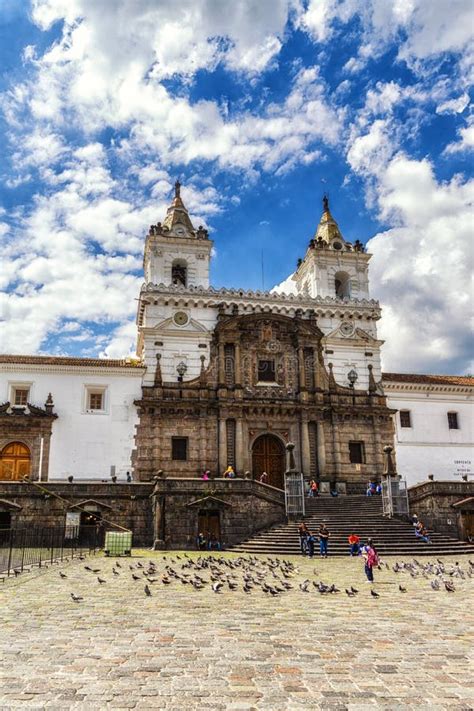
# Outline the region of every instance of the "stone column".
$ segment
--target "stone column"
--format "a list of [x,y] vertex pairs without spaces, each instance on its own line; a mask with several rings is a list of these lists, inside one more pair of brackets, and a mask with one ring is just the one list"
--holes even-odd
[[227,443],[226,420],[224,416],[220,415],[219,420],[219,471],[217,472],[217,476],[220,477],[226,469],[228,465],[227,462]]
[[373,424],[374,430],[374,447],[375,463],[378,476],[381,477],[384,471],[384,464],[385,466],[383,448],[380,433],[378,429],[375,417],[374,418]]
[[305,375],[304,354],[304,350],[302,347],[298,347],[297,351],[298,359],[298,365],[299,387],[300,391],[304,391],[306,388]]
[[340,479],[341,473],[341,462],[340,441],[338,427],[338,423],[337,419],[333,416],[332,425],[333,445],[335,469],[336,479]]
[[156,482],[152,496],[153,508],[154,539],[153,550],[165,549],[165,494],[160,485],[160,482]]
[[241,387],[242,383],[241,362],[241,349],[240,342],[236,341],[234,348],[235,364],[234,362],[235,384],[236,387]]
[[225,344],[220,341],[218,348],[218,387],[225,387],[225,381],[226,383],[225,374]]
[[200,465],[201,469],[211,467],[211,463],[207,461],[207,414],[205,410],[201,410],[200,413],[199,427],[200,447]]
[[247,423],[242,420],[242,445],[243,461],[243,465],[244,471],[252,471],[252,467],[251,454],[249,448],[249,434],[248,427]]
[[325,440],[324,423],[321,421],[317,421],[317,470],[319,474],[319,479],[324,479],[325,474],[326,470],[326,455]]
[[240,417],[236,419],[235,445],[236,470],[239,474],[243,475],[245,470],[244,455],[243,444],[243,423]]
[[310,473],[310,444],[308,422],[307,418],[303,417],[301,421],[301,428],[302,464],[302,469],[304,478],[308,478]]
[[313,349],[313,361],[314,383],[315,389],[321,389],[321,373],[319,361],[319,356],[318,349]]

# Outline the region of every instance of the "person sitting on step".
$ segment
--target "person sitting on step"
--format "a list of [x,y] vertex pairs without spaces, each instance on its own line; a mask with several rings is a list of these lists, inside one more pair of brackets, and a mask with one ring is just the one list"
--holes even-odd
[[360,537],[353,533],[351,533],[348,538],[348,540],[350,547],[350,556],[356,555],[356,557],[359,553],[360,541]]
[[220,542],[214,534],[209,535],[208,550],[212,550],[214,549],[218,551],[222,550],[221,549],[221,544]]

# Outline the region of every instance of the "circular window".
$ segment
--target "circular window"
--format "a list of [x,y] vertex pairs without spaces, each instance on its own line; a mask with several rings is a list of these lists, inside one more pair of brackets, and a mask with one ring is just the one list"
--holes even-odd
[[180,311],[175,313],[173,319],[175,324],[179,326],[183,326],[187,324],[189,320],[189,319],[188,315],[184,312]]
[[342,249],[342,245],[341,243],[336,241],[337,242],[333,242],[333,248],[336,250],[340,250]]
[[346,322],[343,322],[340,327],[340,329],[341,333],[345,336],[349,336],[353,334],[354,330],[354,325],[350,323]]

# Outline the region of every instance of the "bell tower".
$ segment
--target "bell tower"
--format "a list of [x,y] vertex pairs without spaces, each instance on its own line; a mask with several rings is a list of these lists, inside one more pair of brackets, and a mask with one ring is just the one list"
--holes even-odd
[[146,283],[162,284],[166,286],[181,286],[185,287],[194,286],[209,287],[209,271],[212,242],[208,236],[208,231],[200,225],[196,231],[181,197],[181,184],[177,180],[174,187],[174,198],[168,210],[164,222],[151,225],[146,239],[144,255],[144,271]]
[[309,243],[305,258],[299,263],[295,278],[298,293],[306,294],[311,297],[329,297],[340,300],[349,299],[369,299],[368,265],[371,255],[365,253],[362,243],[357,239],[353,244],[344,239],[336,222],[330,211],[328,198],[324,196],[323,201],[323,212],[315,233]]

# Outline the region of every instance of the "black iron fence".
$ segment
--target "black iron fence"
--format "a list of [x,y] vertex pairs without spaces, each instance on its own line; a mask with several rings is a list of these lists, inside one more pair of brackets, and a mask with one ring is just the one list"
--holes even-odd
[[105,532],[103,527],[97,526],[80,526],[36,527],[32,526],[27,528],[10,528],[0,529],[0,576],[9,577],[18,574],[35,566],[39,567],[86,554],[93,554],[103,547]]

